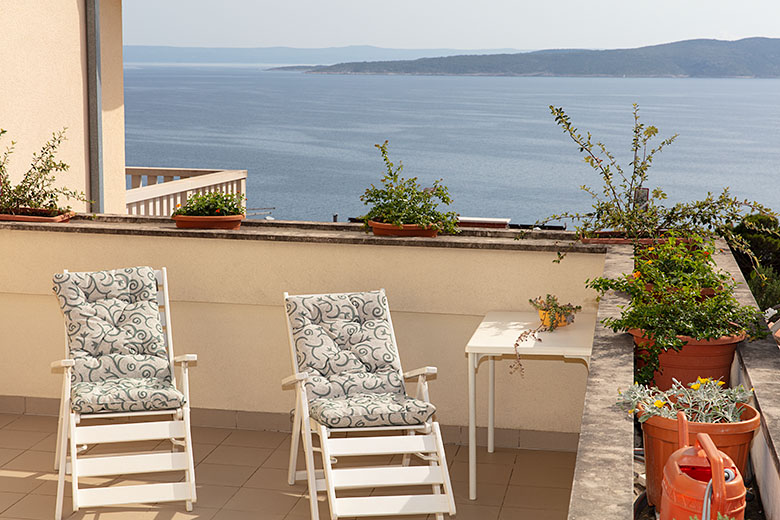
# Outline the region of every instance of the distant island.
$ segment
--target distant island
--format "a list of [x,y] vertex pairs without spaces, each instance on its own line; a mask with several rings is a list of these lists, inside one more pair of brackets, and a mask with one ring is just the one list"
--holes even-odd
[[127,45],[123,47],[124,63],[232,64],[246,64],[269,65],[273,64],[296,65],[308,64],[308,68],[317,64],[321,65],[345,62],[388,60],[409,60],[423,57],[460,55],[467,54],[500,54],[522,52],[516,49],[495,49],[471,50],[442,48],[438,49],[398,49],[361,45],[321,48],[272,47],[236,48],[154,46]]
[[282,67],[271,70],[293,70],[325,74],[398,74],[423,75],[524,76],[634,77],[725,78],[780,78],[780,39],[755,37],[733,41],[697,39],[630,49],[602,50],[569,49],[499,54],[467,54],[454,56],[421,58],[412,60],[347,62],[334,65],[290,68]]

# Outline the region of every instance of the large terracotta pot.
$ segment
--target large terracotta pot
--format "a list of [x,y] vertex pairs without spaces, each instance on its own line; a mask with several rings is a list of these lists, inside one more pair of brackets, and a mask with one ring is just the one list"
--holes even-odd
[[[730,372],[735,350],[738,344],[745,339],[747,335],[743,334],[707,340],[699,340],[686,336],[677,336],[686,343],[680,351],[669,350],[659,353],[660,372],[654,372],[654,382],[659,389],[664,390],[671,388],[673,377],[685,385],[695,382],[698,377],[720,379],[729,385]],[[645,347],[653,347],[654,341],[645,337],[642,329],[629,329],[628,332],[633,336],[636,347],[640,352]]]
[[416,224],[404,224],[400,227],[390,224],[369,220],[368,223],[372,228],[374,235],[385,236],[421,237],[435,237],[438,235],[438,231],[433,228],[424,228]]
[[171,217],[176,223],[176,228],[195,229],[219,229],[236,230],[240,228],[241,224],[245,217],[242,213],[238,215],[216,216],[200,216],[178,215]]
[[68,222],[75,214],[75,212],[70,211],[59,215],[49,216],[18,214],[0,214],[0,221],[9,221],[32,222],[61,223]]
[[[646,475],[646,486],[648,501],[651,505],[660,505],[662,491],[663,469],[670,455],[678,449],[677,420],[655,416],[642,423],[644,444]],[[755,432],[760,427],[760,414],[756,409],[746,404],[741,404],[743,411],[740,423],[703,423],[689,422],[689,444],[694,446],[697,433],[708,433],[718,449],[730,457],[744,476],[751,442]]]

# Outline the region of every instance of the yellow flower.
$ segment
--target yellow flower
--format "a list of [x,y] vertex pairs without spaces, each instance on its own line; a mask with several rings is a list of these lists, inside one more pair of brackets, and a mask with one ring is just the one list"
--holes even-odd
[[654,247],[650,247],[649,246],[648,251],[654,251],[655,248]]
[[635,409],[630,409],[628,412],[629,415],[632,415],[634,413]]
[[697,382],[702,383],[706,383],[710,381],[712,379],[708,378],[704,379],[706,378],[697,377]]
[[754,392],[754,387],[751,387],[750,391],[751,393]]
[[696,390],[698,390],[700,388],[701,384],[697,382],[689,386],[693,389]]
[[654,405],[655,407],[660,408],[664,407],[665,404],[664,401],[658,400],[657,399],[654,403]]
[[650,263],[651,265],[653,261],[652,260],[648,260],[647,262],[648,266]]
[[718,386],[722,386],[725,385],[725,381],[718,381],[717,384]]

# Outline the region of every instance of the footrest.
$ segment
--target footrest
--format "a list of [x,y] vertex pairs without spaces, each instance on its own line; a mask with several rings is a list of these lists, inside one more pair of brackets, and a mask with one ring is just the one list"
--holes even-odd
[[335,503],[335,511],[338,516],[357,517],[388,515],[405,515],[435,513],[449,513],[448,498],[443,495],[417,495],[356,497],[336,498]]
[[442,467],[438,466],[386,466],[382,467],[368,467],[337,469],[332,470],[332,481],[335,489],[346,489],[425,485],[435,485],[443,483]]
[[331,457],[348,456],[383,455],[415,453],[429,453],[437,451],[436,446],[436,441],[433,435],[407,435],[403,436],[363,437],[335,438],[326,440]]
[[118,486],[78,490],[78,507],[105,506],[132,503],[146,503],[191,500],[191,484],[186,482],[177,483],[163,483],[127,486]]

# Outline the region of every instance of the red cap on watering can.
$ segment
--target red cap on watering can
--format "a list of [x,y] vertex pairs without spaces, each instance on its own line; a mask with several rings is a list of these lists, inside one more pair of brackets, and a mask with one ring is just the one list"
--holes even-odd
[[[678,412],[678,441],[679,449],[670,456],[664,468],[660,514],[660,520],[683,520],[695,516],[704,520],[716,520],[718,512],[736,520],[744,520],[745,502],[746,491],[742,477],[733,461],[725,454],[717,449],[709,435],[702,433],[697,434],[696,447],[687,446],[688,432],[688,422],[683,412]],[[710,498],[708,488],[712,491]]]

